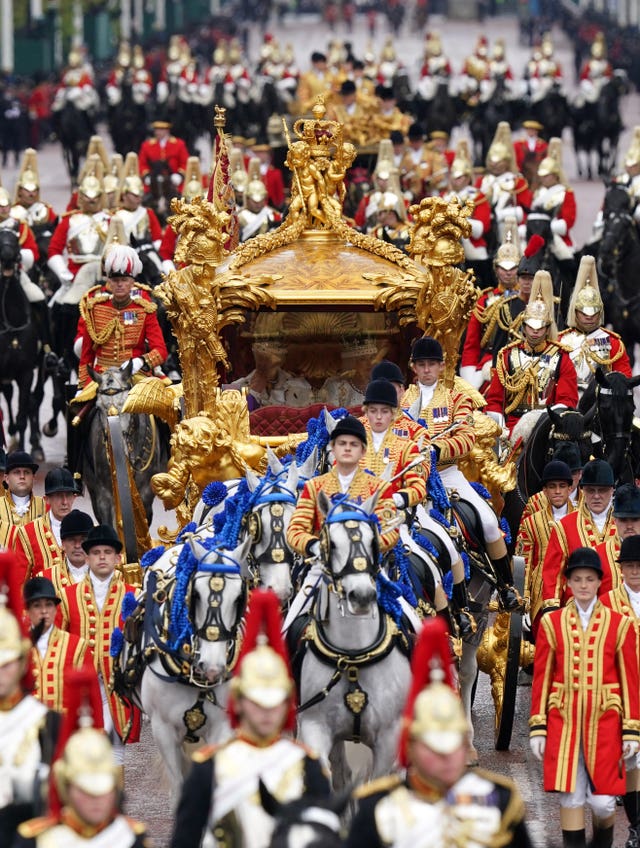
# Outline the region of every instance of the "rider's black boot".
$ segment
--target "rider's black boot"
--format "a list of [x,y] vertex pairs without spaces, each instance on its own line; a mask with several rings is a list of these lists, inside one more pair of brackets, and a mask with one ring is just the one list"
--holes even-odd
[[596,827],[594,823],[593,838],[590,844],[589,848],[612,848],[614,833],[614,826],[610,825],[605,827]]
[[462,582],[453,584],[452,593],[452,604],[459,629],[461,638],[469,637],[475,633],[477,629],[477,624],[472,614],[469,609],[469,601],[466,584]]
[[623,799],[623,803],[629,824],[629,835],[624,848],[640,848],[640,792],[635,791],[631,791],[626,793]]
[[49,318],[49,308],[46,301],[30,302],[31,311],[37,328],[38,336],[46,353],[49,353],[53,348],[52,335]]
[[498,593],[501,605],[504,610],[509,612],[516,611],[522,608],[522,599],[513,585],[513,580],[509,555],[505,555],[495,559],[493,557],[491,561],[496,575],[498,587]]
[[580,830],[562,830],[563,848],[586,848],[586,836],[585,829]]

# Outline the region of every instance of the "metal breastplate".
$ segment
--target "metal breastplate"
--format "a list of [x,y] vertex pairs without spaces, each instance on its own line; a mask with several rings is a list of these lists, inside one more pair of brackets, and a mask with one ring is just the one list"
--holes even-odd
[[72,216],[70,228],[70,237],[67,246],[69,253],[77,256],[100,256],[104,243],[104,235],[98,228],[98,223],[91,217],[87,215],[81,214]]
[[39,226],[49,221],[49,209],[46,204],[40,201],[38,201],[26,210],[26,219],[29,226]]
[[139,240],[146,240],[150,239],[149,217],[145,209],[142,215],[138,210],[133,211],[122,209],[117,212],[117,217],[123,221],[125,231],[128,235],[132,235]]
[[524,351],[520,346],[512,349],[509,356],[509,371],[511,375],[531,371],[537,367],[537,397],[533,396],[533,388],[529,389],[525,394],[519,406],[510,413],[519,417],[532,409],[544,408],[553,388],[553,382],[561,354],[561,350],[553,349],[537,356],[533,356]]

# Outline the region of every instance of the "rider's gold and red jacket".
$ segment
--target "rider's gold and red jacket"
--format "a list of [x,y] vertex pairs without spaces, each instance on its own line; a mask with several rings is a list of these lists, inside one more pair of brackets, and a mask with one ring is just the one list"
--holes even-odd
[[27,511],[20,515],[17,511],[9,489],[0,491],[0,548],[8,547],[8,539],[13,527],[22,526],[44,515],[47,511],[47,506],[44,497],[31,494]]
[[[304,556],[310,543],[317,540],[325,517],[318,504],[318,494],[322,489],[328,497],[343,494],[336,468],[329,472],[307,481],[301,493],[287,531],[287,540],[290,546]],[[381,524],[380,545],[382,550],[388,550],[397,543],[399,536],[398,529],[384,529],[397,513],[392,500],[390,487],[378,478],[360,469],[357,469],[347,493],[348,499],[357,503],[362,503],[382,487],[383,493],[376,505],[375,512]]]
[[378,477],[382,475],[387,467],[391,467],[391,478],[405,469],[409,469],[389,484],[389,490],[392,494],[399,493],[405,497],[405,506],[412,507],[425,500],[430,459],[419,461],[421,455],[417,443],[409,438],[409,434],[404,438],[397,436],[394,424],[388,429],[378,450],[374,446],[371,429],[368,419],[364,416],[359,419],[363,424],[367,433],[367,451],[360,463],[360,467]]
[[[468,454],[475,444],[475,433],[473,425],[473,412],[474,406],[471,397],[455,386],[451,389],[446,388],[443,381],[439,380],[428,404],[421,409],[420,416],[431,439],[439,447],[438,467],[453,465],[460,459]],[[411,407],[418,397],[420,390],[419,386],[414,384],[407,389],[400,404],[404,408]]]
[[87,641],[54,626],[49,635],[44,655],[41,655],[37,644],[31,648],[29,656],[29,665],[34,683],[33,695],[49,708],[58,712],[66,712],[70,699],[66,681],[70,672],[80,668],[92,675],[96,674],[91,653]]
[[90,380],[86,366],[90,366],[100,372],[110,367],[119,366],[133,358],[142,357],[151,371],[167,359],[167,350],[156,314],[157,307],[144,289],[138,288],[132,289],[130,303],[120,309],[114,306],[112,296],[106,287],[96,285],[81,298],[77,337],[83,341],[78,373],[79,385],[83,388]]
[[28,579],[35,576],[40,576],[45,569],[58,567],[64,560],[65,556],[64,552],[57,542],[51,524],[51,512],[46,514],[25,525],[13,527],[7,542],[8,548],[14,551],[16,556],[16,566],[23,584]]
[[139,156],[139,166],[140,176],[144,179],[150,172],[154,162],[166,161],[171,174],[179,174],[184,178],[188,157],[188,150],[184,141],[171,135],[163,146],[156,138],[145,140],[140,147]]
[[[516,543],[516,553],[525,559],[525,593],[530,597],[530,610],[531,622],[535,621],[542,608],[542,565],[554,523],[552,507],[545,496],[546,506],[521,520]],[[568,515],[576,509],[570,499],[567,504]]]
[[[551,533],[542,566],[543,594],[543,609],[553,608],[563,606],[573,594],[567,585],[564,570],[570,552],[581,547],[587,547],[593,549],[606,540],[614,537],[617,533],[611,506],[609,508],[603,528],[600,533],[586,504],[582,501],[576,511],[569,514],[556,523]],[[606,563],[602,562],[604,572]],[[606,588],[611,588],[611,584]]]
[[543,773],[545,791],[574,792],[579,760],[582,753],[594,794],[616,795],[625,793],[625,772],[622,762],[622,741],[638,741],[640,730],[640,689],[638,670],[637,636],[631,620],[597,601],[585,630],[575,604],[572,599],[566,608],[548,614],[542,618],[537,637],[529,724],[531,737],[546,736]]
[[[124,626],[121,614],[122,603],[126,592],[136,593],[135,586],[126,584],[121,573],[117,571],[112,576],[101,611],[97,604],[90,573],[79,583],[65,589],[60,607],[60,611],[63,629],[86,641],[92,654],[95,668],[108,693],[113,667],[113,659],[110,653],[111,642],[114,628]],[[139,741],[140,723],[140,710],[126,706],[114,692],[108,695],[109,710],[116,730],[119,736],[129,742]]]

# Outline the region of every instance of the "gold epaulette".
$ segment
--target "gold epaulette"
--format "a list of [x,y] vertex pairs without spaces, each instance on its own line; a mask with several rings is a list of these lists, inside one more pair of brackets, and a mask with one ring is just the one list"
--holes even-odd
[[487,404],[487,400],[481,393],[465,380],[459,376],[455,376],[453,390],[470,398],[475,409],[483,409]]
[[236,737],[232,736],[231,738],[222,743],[209,744],[199,749],[192,754],[191,758],[193,763],[203,763],[211,759],[217,753],[232,742],[236,741]]
[[611,336],[619,340],[621,340],[621,336],[617,333],[611,329],[607,329],[606,332]]
[[353,795],[354,799],[362,799],[381,792],[390,791],[402,783],[402,778],[398,775],[387,775],[371,781],[355,789]]
[[52,827],[59,823],[54,816],[45,816],[28,820],[22,823],[18,827],[18,832],[20,836],[29,839],[33,839]]
[[69,217],[74,214],[80,212],[79,208],[75,208],[61,213],[60,218],[65,218]]

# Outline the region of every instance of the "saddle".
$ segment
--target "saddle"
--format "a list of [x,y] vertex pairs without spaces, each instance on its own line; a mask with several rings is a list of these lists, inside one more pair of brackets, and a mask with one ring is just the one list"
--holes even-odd
[[475,507],[469,502],[462,499],[455,499],[451,498],[451,510],[453,515],[466,543],[475,551],[479,551],[485,547],[485,541],[480,517]]

